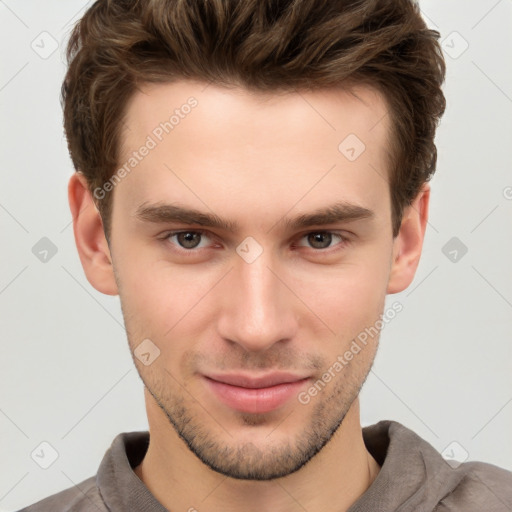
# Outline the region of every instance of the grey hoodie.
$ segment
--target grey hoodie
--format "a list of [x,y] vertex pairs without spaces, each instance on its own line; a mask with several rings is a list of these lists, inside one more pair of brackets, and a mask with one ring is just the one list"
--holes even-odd
[[[386,420],[362,429],[365,446],[381,467],[377,477],[363,495],[349,508],[348,512],[449,512],[453,511],[474,512],[499,512],[512,511],[512,473],[496,466],[480,462],[467,462],[459,465],[447,462],[432,446],[409,429],[397,422]],[[132,469],[140,464],[149,446],[149,432],[120,433],[105,454],[96,476],[90,477],[77,485],[46,498],[19,512],[167,512],[165,508],[160,504]]]

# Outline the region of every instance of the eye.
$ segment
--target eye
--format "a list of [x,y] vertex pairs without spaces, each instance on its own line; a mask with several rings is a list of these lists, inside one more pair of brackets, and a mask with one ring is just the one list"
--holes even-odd
[[327,231],[319,231],[315,232],[311,232],[303,235],[301,239],[305,238],[307,242],[313,249],[322,250],[330,249],[332,247],[331,242],[336,239],[340,240],[340,243],[336,245],[342,245],[347,242],[349,242],[347,238],[338,233],[331,232]]
[[177,243],[171,242],[174,245],[178,245],[179,248],[189,252],[192,250],[202,248],[200,244],[202,240],[200,239],[204,237],[208,238],[205,231],[199,230],[190,230],[186,231],[179,231],[167,233],[162,239],[166,241],[170,241],[175,237]]
[[[161,238],[163,241],[171,243],[179,251],[186,253],[192,253],[199,249],[208,247],[208,232],[201,230],[183,230],[166,233]],[[327,231],[317,231],[307,233],[301,236],[300,240],[305,239],[309,247],[317,252],[325,251],[326,252],[336,246],[343,246],[349,242],[348,238],[338,233]],[[339,240],[338,244],[332,244],[334,240]],[[304,245],[299,243],[298,246],[304,247]]]

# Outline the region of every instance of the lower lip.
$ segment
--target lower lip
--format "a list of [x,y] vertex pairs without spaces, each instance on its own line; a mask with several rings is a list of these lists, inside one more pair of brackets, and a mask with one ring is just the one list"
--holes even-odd
[[300,390],[309,379],[305,379],[289,383],[285,383],[265,388],[245,388],[231,385],[205,378],[207,384],[220,401],[229,407],[238,411],[248,413],[268,413],[278,408],[288,402],[292,397],[297,396]]

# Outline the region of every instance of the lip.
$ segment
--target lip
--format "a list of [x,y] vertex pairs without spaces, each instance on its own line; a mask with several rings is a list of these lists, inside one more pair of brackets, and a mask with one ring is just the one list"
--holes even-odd
[[203,376],[207,386],[217,399],[229,407],[238,411],[248,413],[265,413],[270,412],[286,404],[292,397],[296,396],[301,388],[309,381],[309,377],[283,372],[276,372],[259,376],[244,374],[212,374]]

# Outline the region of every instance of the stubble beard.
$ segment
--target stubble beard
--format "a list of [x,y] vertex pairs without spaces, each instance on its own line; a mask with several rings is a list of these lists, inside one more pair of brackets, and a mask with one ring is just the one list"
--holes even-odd
[[[148,391],[167,418],[175,431],[194,455],[212,470],[230,478],[246,480],[266,481],[290,475],[305,466],[331,440],[342,424],[345,417],[353,402],[357,398],[373,364],[373,358],[362,376],[353,371],[338,375],[331,383],[335,386],[329,395],[327,387],[321,391],[306,406],[297,402],[296,407],[300,413],[305,408],[312,408],[307,420],[309,424],[290,442],[290,436],[283,436],[288,440],[278,443],[274,442],[279,432],[279,425],[268,435],[269,443],[266,449],[249,442],[234,446],[232,434],[225,429],[202,408],[198,406],[195,413],[190,409],[195,400],[190,398],[188,407],[183,393],[179,394],[179,388],[168,392],[173,387],[177,388],[176,383],[154,380],[150,383],[139,373]],[[246,426],[267,428],[268,418],[265,414],[240,414],[241,422]],[[282,423],[289,419],[293,422],[294,411]],[[198,415],[203,415],[203,421]],[[226,440],[221,440],[222,435]]]

